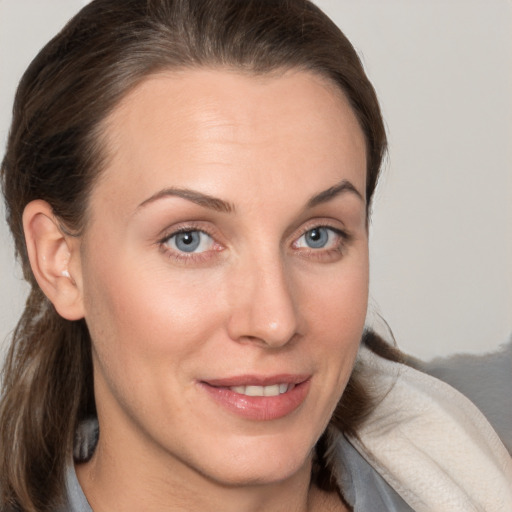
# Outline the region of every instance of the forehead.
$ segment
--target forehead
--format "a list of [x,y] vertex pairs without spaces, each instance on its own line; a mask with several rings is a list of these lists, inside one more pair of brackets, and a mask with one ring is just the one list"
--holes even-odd
[[147,78],[124,98],[105,123],[104,133],[109,163],[100,181],[105,193],[124,202],[131,201],[137,204],[156,191],[159,186],[187,186],[222,196],[228,183],[231,187],[251,188],[255,192],[270,187],[288,191],[292,182],[298,187],[308,177],[309,195],[313,186],[323,189],[345,178],[350,179],[363,195],[365,191],[366,155],[364,137],[352,109],[341,91],[327,79],[307,71],[292,71],[261,75],[214,69],[197,69],[162,73]]

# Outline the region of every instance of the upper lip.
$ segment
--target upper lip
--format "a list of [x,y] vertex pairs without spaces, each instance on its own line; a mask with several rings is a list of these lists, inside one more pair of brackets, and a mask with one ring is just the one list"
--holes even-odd
[[307,374],[281,374],[268,376],[258,375],[243,375],[214,379],[205,379],[200,381],[214,387],[254,386],[268,386],[278,384],[299,384],[309,379],[311,375]]

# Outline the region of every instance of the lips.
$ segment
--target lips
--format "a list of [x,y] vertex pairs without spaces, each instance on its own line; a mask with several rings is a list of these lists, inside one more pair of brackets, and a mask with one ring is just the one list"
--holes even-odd
[[278,419],[290,414],[300,407],[308,394],[310,381],[310,375],[278,375],[266,377],[251,375],[253,376],[241,376],[224,379],[217,379],[199,382],[200,386],[215,403],[229,412],[246,419],[258,421],[268,421]]

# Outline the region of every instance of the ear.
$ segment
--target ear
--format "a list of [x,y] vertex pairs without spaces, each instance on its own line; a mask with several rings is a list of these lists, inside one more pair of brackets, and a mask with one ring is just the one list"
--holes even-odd
[[77,320],[84,317],[83,299],[81,285],[80,246],[80,240],[76,237],[70,236],[63,231],[49,204],[41,200],[36,200],[29,203],[26,207],[23,214],[23,225],[28,254],[33,273],[40,287],[62,317],[69,320]]

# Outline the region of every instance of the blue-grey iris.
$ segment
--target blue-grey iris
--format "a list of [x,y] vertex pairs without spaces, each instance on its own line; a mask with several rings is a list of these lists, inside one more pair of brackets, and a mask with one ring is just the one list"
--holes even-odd
[[175,235],[175,244],[178,250],[185,252],[193,252],[199,247],[201,240],[200,238],[201,234],[199,231],[187,231]]
[[310,230],[305,233],[305,241],[308,246],[315,249],[319,248],[323,248],[327,243],[329,239],[329,233],[327,228],[323,227],[319,227]]

